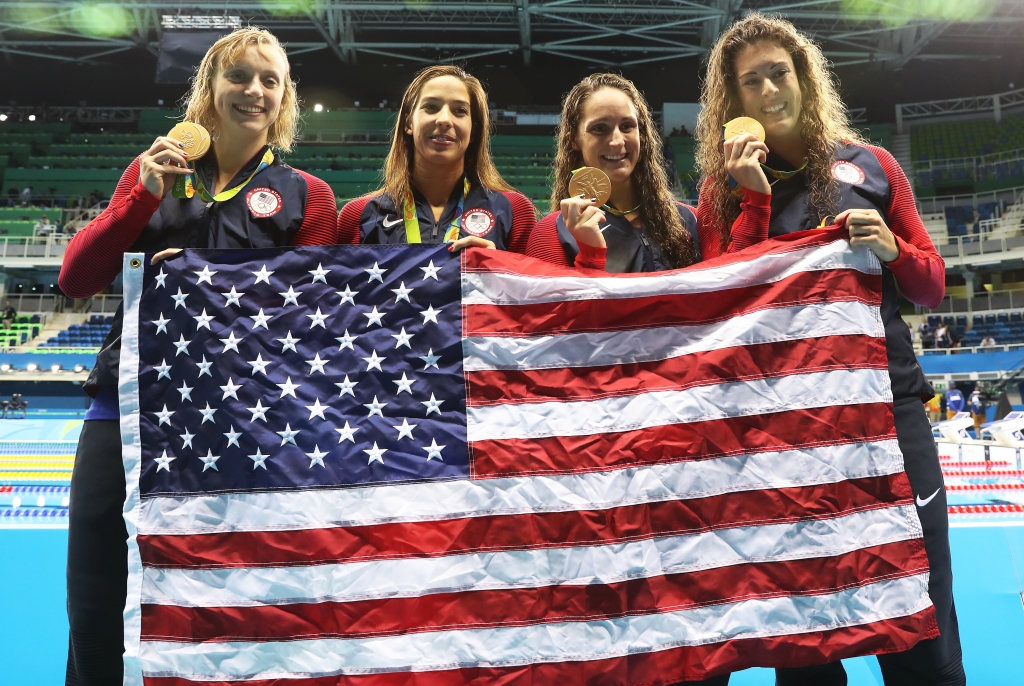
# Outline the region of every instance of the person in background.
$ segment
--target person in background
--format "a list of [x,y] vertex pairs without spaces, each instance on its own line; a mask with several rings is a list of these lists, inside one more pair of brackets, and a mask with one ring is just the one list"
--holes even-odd
[[912,325],[908,321],[907,325],[909,329],[911,342],[912,344],[916,342],[916,333]]
[[955,384],[945,393],[946,407],[946,419],[952,419],[960,412],[964,411],[966,405],[966,401],[961,391],[956,388]]
[[943,417],[940,414],[940,407],[942,394],[937,393],[932,396],[926,404],[926,410],[928,414],[930,422],[934,423],[938,421]]
[[976,439],[981,439],[981,427],[986,422],[987,408],[987,404],[981,392],[980,388],[976,387],[970,397],[970,409],[974,425],[974,434]]
[[17,312],[9,300],[7,300],[4,307],[1,319],[2,319],[5,328],[9,328],[11,324],[17,317]]
[[994,347],[997,345],[996,341],[990,334],[986,334],[986,335],[982,340],[979,345],[980,348]]
[[937,328],[934,333],[934,348],[948,348],[952,347],[953,343],[951,328],[948,324],[942,323]]
[[55,230],[55,226],[51,224],[47,214],[43,214],[39,221],[34,225],[34,233],[40,236],[44,236],[48,235]]
[[21,195],[21,204],[26,207],[31,205],[32,201],[32,193],[33,189],[31,186],[27,186],[22,190]]

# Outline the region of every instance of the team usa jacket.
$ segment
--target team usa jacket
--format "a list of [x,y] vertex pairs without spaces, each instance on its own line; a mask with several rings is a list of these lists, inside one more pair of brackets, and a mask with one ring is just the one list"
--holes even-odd
[[[150,193],[140,182],[140,161],[137,157],[124,172],[106,210],[76,234],[67,247],[58,283],[65,294],[73,298],[91,297],[111,284],[121,271],[123,252],[155,253],[168,248],[261,248],[279,246],[323,245],[337,243],[337,210],[335,196],[326,182],[281,163],[278,159],[257,173],[241,191],[228,200],[206,203],[196,195],[191,198],[175,198],[169,193],[162,199]],[[123,311],[120,306],[85,387],[94,396],[99,386],[117,386]],[[207,188],[213,188],[216,179],[212,149],[210,154],[195,162],[196,172]],[[264,147],[225,188],[232,188],[244,182],[258,167],[265,152]]]

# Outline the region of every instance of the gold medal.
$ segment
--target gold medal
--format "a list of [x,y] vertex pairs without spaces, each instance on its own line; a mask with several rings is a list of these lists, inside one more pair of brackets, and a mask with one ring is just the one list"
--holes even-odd
[[190,122],[180,122],[169,132],[167,137],[179,141],[188,155],[189,160],[195,160],[201,158],[210,148],[210,135],[204,127]]
[[606,173],[599,169],[590,167],[583,167],[573,173],[569,185],[569,194],[574,197],[582,194],[587,198],[595,198],[598,206],[604,205],[611,196],[611,187],[610,180]]
[[762,125],[755,119],[748,117],[738,117],[725,124],[724,131],[724,136],[725,140],[744,134],[752,134],[761,142],[765,142],[765,131]]

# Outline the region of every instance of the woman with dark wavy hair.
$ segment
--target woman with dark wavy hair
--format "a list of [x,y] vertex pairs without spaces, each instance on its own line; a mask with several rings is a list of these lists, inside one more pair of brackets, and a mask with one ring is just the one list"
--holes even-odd
[[[645,99],[632,82],[616,74],[593,74],[576,85],[565,97],[557,139],[558,148],[553,170],[551,213],[539,221],[532,234],[526,254],[560,265],[602,269],[612,272],[647,272],[687,266],[701,259],[694,209],[675,200],[670,191],[659,137]],[[584,166],[597,168],[607,174],[611,183],[611,195],[607,203],[599,207],[595,198],[569,196],[569,184],[574,171]]]
[[[916,358],[907,326],[899,314],[898,292],[914,303],[934,308],[944,297],[944,267],[918,215],[910,184],[889,151],[866,143],[852,128],[826,60],[819,47],[786,20],[753,13],[727,29],[710,52],[697,131],[697,158],[703,178],[697,214],[703,235],[717,237],[703,244],[705,255],[734,252],[776,236],[832,224],[846,227],[851,245],[871,249],[882,265],[882,320],[884,325],[895,429],[907,476],[914,492],[930,568],[929,595],[934,606],[940,637],[919,642],[910,650],[877,656],[887,686],[931,685],[956,686],[966,683],[953,598],[947,511],[942,474],[923,402],[934,395]],[[828,686],[848,683],[841,661],[830,664],[777,670],[777,684]],[[723,124],[739,115],[754,118],[765,128],[764,142],[747,133],[722,140]]]

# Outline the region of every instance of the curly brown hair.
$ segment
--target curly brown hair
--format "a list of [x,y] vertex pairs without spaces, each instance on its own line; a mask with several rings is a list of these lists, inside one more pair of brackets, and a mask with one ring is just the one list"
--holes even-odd
[[384,166],[384,184],[378,191],[388,195],[399,207],[406,191],[411,185],[415,150],[412,135],[404,132],[411,122],[412,113],[419,101],[424,86],[433,79],[445,76],[455,77],[465,84],[470,96],[471,138],[465,154],[465,174],[471,183],[476,183],[490,190],[509,191],[514,190],[501,176],[494,164],[489,151],[490,124],[486,93],[480,81],[456,65],[436,65],[421,69],[405,90],[396,122],[390,150]]
[[250,45],[262,50],[265,46],[278,50],[283,58],[287,71],[283,82],[284,91],[277,119],[272,123],[268,132],[268,144],[283,152],[291,151],[297,132],[300,114],[300,105],[295,82],[291,79],[289,63],[284,48],[272,33],[259,27],[249,26],[235,30],[216,41],[203,58],[192,80],[190,91],[185,99],[185,120],[202,125],[210,132],[212,137],[217,138],[217,120],[213,102],[213,80],[220,72],[238,62]]
[[582,153],[577,144],[577,137],[585,102],[594,93],[603,88],[615,88],[626,94],[634,104],[637,114],[640,149],[632,177],[640,202],[639,212],[643,220],[645,229],[657,244],[670,268],[683,267],[696,262],[696,252],[690,236],[681,223],[669,185],[660,139],[648,106],[643,96],[632,82],[616,74],[600,73],[583,78],[564,98],[561,119],[557,134],[557,151],[552,171],[551,212],[558,211],[561,201],[569,196],[569,182],[572,171],[585,165]]
[[837,146],[850,142],[863,143],[864,139],[850,124],[847,108],[839,96],[837,83],[820,48],[790,22],[778,17],[754,12],[735,23],[721,35],[709,54],[701,98],[702,109],[696,128],[696,159],[703,184],[710,184],[705,195],[712,207],[708,213],[720,232],[723,249],[729,244],[730,228],[740,212],[740,201],[730,190],[722,140],[723,127],[729,120],[745,114],[739,97],[735,59],[745,47],[762,41],[776,44],[788,52],[794,63],[802,97],[802,107],[800,115],[801,137],[806,145],[808,164],[805,173],[809,191],[808,204],[820,218],[838,213],[838,185],[830,173]]

